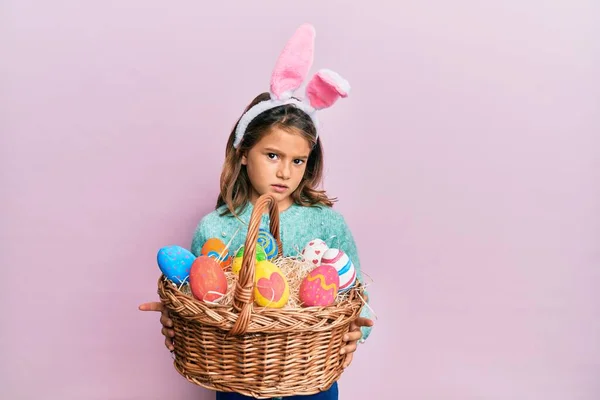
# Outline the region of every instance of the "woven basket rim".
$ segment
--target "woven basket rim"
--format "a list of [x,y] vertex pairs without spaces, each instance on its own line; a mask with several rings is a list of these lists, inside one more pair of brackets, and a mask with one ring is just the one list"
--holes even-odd
[[[308,332],[329,330],[339,325],[343,325],[357,317],[363,305],[363,301],[358,293],[362,292],[362,286],[358,281],[344,299],[333,305],[325,307],[307,307],[271,308],[252,305],[252,317],[247,328],[248,333],[291,332],[303,331]],[[214,326],[226,331],[231,331],[239,314],[232,304],[225,305],[216,303],[203,302],[181,291],[162,274],[158,281],[158,292],[161,299],[170,312],[176,312],[181,318],[192,321],[196,321],[204,325]],[[291,323],[290,319],[297,319],[307,323]]]

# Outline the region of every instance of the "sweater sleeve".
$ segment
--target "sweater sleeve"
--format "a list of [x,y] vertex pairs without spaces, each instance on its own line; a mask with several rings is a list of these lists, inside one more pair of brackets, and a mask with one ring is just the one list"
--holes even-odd
[[[343,216],[336,212],[337,218],[332,218],[330,226],[332,230],[330,239],[328,245],[339,248],[346,253],[354,265],[356,270],[357,280],[363,284],[365,283],[362,272],[360,259],[358,249],[352,233]],[[370,295],[365,288],[365,293],[368,297],[367,305],[363,306],[360,316],[370,319],[372,318],[372,314],[368,305],[370,299]],[[364,342],[370,335],[372,328],[370,327],[362,327],[361,329],[363,336],[360,342]]]
[[207,239],[205,231],[205,218],[203,218],[198,224],[193,235],[190,249],[191,253],[197,257],[200,255],[201,249],[203,245]]

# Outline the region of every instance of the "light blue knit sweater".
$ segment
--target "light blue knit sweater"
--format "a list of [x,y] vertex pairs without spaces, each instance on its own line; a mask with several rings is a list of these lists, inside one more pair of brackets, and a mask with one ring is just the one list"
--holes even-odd
[[[297,256],[309,241],[318,238],[324,240],[328,246],[341,249],[348,255],[355,267],[358,280],[364,283],[358,252],[354,239],[342,215],[332,208],[324,206],[301,206],[294,203],[287,209],[280,213],[280,237],[283,247],[283,257]],[[225,205],[202,218],[195,231],[191,246],[191,251],[194,255],[198,256],[205,241],[214,237],[219,237],[225,244],[230,242],[230,249],[236,250],[245,243],[247,231],[247,225],[254,207],[249,203],[243,212],[238,214],[239,219],[230,214],[223,216],[219,215],[225,210]],[[261,227],[269,229],[269,215],[265,213],[262,218]],[[368,327],[362,327],[363,341],[367,339],[372,328]],[[367,307],[363,307],[361,315],[371,319],[371,314]]]

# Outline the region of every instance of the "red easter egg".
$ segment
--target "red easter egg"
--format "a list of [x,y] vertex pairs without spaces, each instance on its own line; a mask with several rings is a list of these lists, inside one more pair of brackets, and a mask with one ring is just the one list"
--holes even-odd
[[339,287],[339,276],[337,270],[332,265],[322,265],[312,270],[302,281],[299,290],[299,298],[304,307],[321,306],[325,307],[333,304],[337,296]]
[[192,293],[196,299],[203,301],[212,302],[222,297],[227,291],[227,278],[218,261],[211,257],[200,255],[192,264],[189,277],[190,286]]

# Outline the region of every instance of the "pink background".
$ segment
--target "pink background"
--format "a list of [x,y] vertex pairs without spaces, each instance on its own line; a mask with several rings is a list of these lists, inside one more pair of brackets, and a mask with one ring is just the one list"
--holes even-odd
[[209,2],[15,0],[2,2],[0,17],[1,58],[1,265],[3,273],[0,355],[0,399],[211,399],[209,392],[188,383],[175,372],[162,341],[157,314],[138,312],[138,303],[156,299],[156,249],[170,243],[189,246],[195,224],[214,204],[226,136],[247,101],[267,87],[269,73],[285,40],[301,22],[313,22],[318,34],[315,68],[332,67],[352,82],[352,96],[321,116],[327,161],[326,185],[354,230],[365,271],[373,279],[372,304],[378,316],[373,334],[341,381],[341,399],[416,399],[588,400],[600,398],[599,304],[600,252],[599,34],[597,2],[580,0],[383,2],[316,1]]

